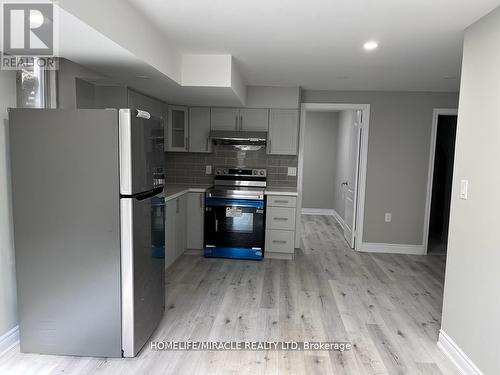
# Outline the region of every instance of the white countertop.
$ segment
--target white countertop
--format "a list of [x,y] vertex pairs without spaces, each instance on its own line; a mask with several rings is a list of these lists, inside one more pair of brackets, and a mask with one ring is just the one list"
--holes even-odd
[[169,201],[177,198],[187,193],[193,192],[196,193],[203,193],[213,185],[199,185],[193,184],[189,185],[181,184],[165,184],[165,201]]
[[298,196],[298,192],[296,187],[274,187],[270,186],[265,189],[265,194],[270,195],[293,196]]
[[[199,185],[193,184],[189,185],[185,184],[167,184],[165,187],[165,200],[168,201],[175,199],[187,193],[193,192],[198,193],[203,193],[207,191],[213,185]],[[269,195],[292,196],[298,196],[297,187],[271,187],[273,186],[265,188],[265,194]]]

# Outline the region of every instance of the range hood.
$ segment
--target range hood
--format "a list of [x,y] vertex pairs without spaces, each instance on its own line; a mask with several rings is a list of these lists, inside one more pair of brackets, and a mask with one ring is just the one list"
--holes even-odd
[[210,132],[210,136],[211,141],[215,144],[225,145],[248,146],[265,146],[267,141],[267,132],[243,131],[228,131],[214,130]]

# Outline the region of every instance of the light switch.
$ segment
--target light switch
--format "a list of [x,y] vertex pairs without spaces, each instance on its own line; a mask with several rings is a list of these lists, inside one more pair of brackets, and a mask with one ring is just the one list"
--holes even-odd
[[297,174],[297,168],[295,167],[288,167],[288,176],[296,176]]
[[385,222],[391,222],[392,220],[392,214],[390,213],[385,213]]
[[204,172],[208,175],[212,174],[212,166],[210,165],[206,165],[206,172]]
[[460,199],[467,200],[468,198],[468,180],[461,180],[460,183]]

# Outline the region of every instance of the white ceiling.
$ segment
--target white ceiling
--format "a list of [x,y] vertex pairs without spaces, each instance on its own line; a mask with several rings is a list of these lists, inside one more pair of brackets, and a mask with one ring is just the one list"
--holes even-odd
[[[189,87],[181,86],[163,73],[154,68],[127,50],[91,27],[64,9],[59,9],[60,30],[59,35],[59,46],[60,56],[67,58],[103,75],[105,79],[96,79],[92,77],[78,77],[99,85],[113,85],[118,84],[130,87],[172,104],[223,106],[242,106],[241,100],[235,93],[231,87]],[[149,77],[149,79],[142,79],[137,76]]]
[[[272,0],[237,1],[233,0],[127,0],[139,11],[152,21],[164,34],[166,40],[174,41],[181,53],[228,53],[235,57],[244,80],[251,85],[301,86],[308,89],[444,91],[458,91],[459,83],[463,30],[500,4],[500,0]],[[371,53],[362,49],[363,43],[370,39],[379,40],[379,48]]]

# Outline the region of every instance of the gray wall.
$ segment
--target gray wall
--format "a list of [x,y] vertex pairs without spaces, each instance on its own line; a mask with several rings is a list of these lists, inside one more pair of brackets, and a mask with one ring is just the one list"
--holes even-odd
[[11,195],[10,163],[9,150],[8,119],[7,108],[16,106],[16,84],[14,71],[6,71],[0,70],[0,336],[17,325],[17,306],[16,297],[15,274],[13,230]]
[[[100,74],[86,68],[78,64],[66,59],[59,59],[58,85],[59,93],[58,104],[60,108],[77,108],[77,85],[76,78],[99,79],[104,79],[105,77]],[[85,94],[89,94],[87,90]],[[82,89],[81,85],[79,88]],[[90,100],[92,99],[86,98]]]
[[[314,91],[304,90],[302,94],[302,102],[351,103],[371,104],[370,129],[368,151],[368,163],[363,241],[368,242],[418,245],[422,243],[431,128],[433,108],[456,108],[458,103],[458,95],[454,93],[371,92]],[[386,212],[392,212],[392,222],[386,224],[383,217]]]
[[95,85],[79,78],[75,78],[76,103],[76,108],[80,108],[84,109],[95,108],[95,102],[96,104],[95,95]]
[[[499,150],[500,128],[499,106],[500,100],[500,18],[500,7],[466,30],[465,36],[459,109],[452,197],[442,323],[442,328],[484,374],[500,374],[500,365],[498,345],[498,334],[500,330],[500,298],[498,292],[500,281],[500,239],[497,234],[500,221],[500,196],[497,189],[500,184],[500,154]],[[469,200],[459,200],[459,186],[462,179],[469,179]]]
[[334,209],[335,191],[336,185],[335,185],[338,121],[339,114],[335,112],[307,112],[306,117],[304,155],[304,160],[303,199],[302,206],[306,208],[329,209]]

